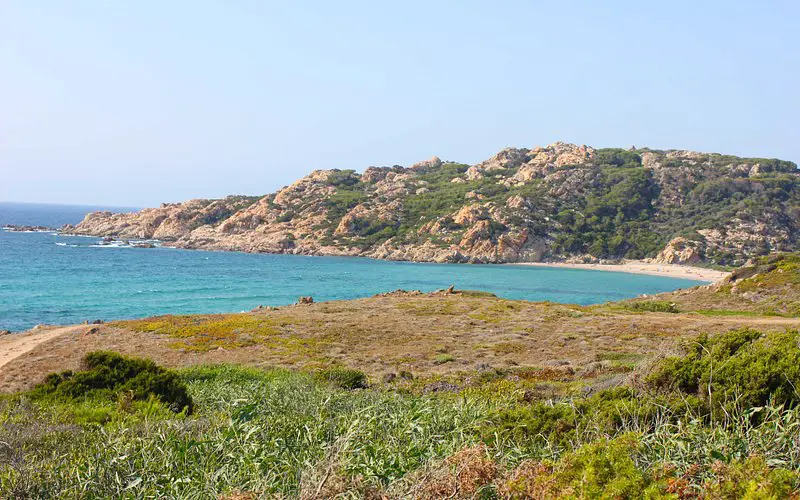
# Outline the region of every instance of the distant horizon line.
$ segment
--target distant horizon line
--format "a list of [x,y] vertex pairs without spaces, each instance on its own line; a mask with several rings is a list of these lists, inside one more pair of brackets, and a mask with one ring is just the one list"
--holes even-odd
[[62,203],[29,201],[12,201],[0,200],[0,205],[35,205],[58,206],[66,207],[87,208],[103,208],[126,209],[131,209],[140,210],[147,207],[127,205],[118,205],[99,203],[80,204],[78,203]]

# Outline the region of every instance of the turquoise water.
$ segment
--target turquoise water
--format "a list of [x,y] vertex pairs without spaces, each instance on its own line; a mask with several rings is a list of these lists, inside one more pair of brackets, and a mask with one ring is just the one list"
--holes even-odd
[[[380,261],[360,258],[318,257],[193,251],[164,248],[145,249],[100,247],[98,238],[60,236],[49,233],[15,233],[0,231],[0,329],[23,330],[40,323],[67,324],[96,319],[118,319],[170,313],[236,312],[251,309],[259,305],[284,305],[294,302],[299,296],[310,295],[316,300],[353,299],[402,288],[429,291],[454,285],[458,288],[486,290],[506,298],[592,304],[678,289],[699,284],[693,280],[597,271],[490,265],[427,264]],[[72,207],[0,203],[0,224],[17,224],[57,226],[79,221],[86,212],[98,207]]]

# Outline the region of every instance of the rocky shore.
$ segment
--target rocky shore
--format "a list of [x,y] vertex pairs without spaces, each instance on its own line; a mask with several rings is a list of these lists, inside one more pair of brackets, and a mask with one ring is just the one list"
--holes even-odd
[[7,224],[0,227],[3,231],[14,232],[54,232],[59,229],[50,227],[37,225],[23,225]]
[[361,174],[351,170],[318,170],[290,185],[265,196],[234,196],[214,200],[198,199],[122,214],[103,212],[89,213],[80,224],[63,228],[64,233],[141,240],[156,240],[177,248],[314,255],[357,256],[406,261],[482,263],[503,263],[580,260],[589,265],[622,259],[651,261],[656,264],[693,264],[705,262],[739,266],[752,257],[773,251],[796,250],[800,233],[800,175],[794,163],[768,159],[752,159],[679,150],[608,149],[557,143],[546,147],[507,149],[474,166],[448,162],[435,157],[408,167],[369,167]]

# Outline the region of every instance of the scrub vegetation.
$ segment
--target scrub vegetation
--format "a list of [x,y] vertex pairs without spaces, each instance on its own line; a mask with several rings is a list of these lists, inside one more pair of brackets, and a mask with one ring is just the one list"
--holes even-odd
[[[496,370],[464,374],[458,383],[407,376],[378,381],[352,369],[309,373],[279,369],[262,370],[229,365],[201,366],[170,372],[147,362],[104,353],[88,356],[86,372],[53,376],[32,391],[5,396],[0,401],[0,494],[5,497],[199,497],[246,498],[283,496],[326,499],[338,495],[361,497],[478,498],[695,498],[781,498],[797,492],[800,485],[800,411],[794,385],[800,382],[797,371],[798,331],[765,334],[742,329],[710,339],[702,336],[686,344],[686,355],[665,358],[637,368],[612,387],[601,389],[566,378],[558,369]],[[166,394],[160,385],[131,383],[144,373],[157,373],[174,381]],[[182,404],[192,403],[176,414],[175,402]],[[712,363],[720,368],[710,381]]]

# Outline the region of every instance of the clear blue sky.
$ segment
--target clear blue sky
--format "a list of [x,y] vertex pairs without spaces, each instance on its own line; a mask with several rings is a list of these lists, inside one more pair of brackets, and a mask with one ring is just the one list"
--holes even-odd
[[7,1],[0,2],[0,200],[65,203],[97,203],[142,206],[197,197],[218,197],[231,193],[264,194],[319,168],[364,168],[370,165],[409,164],[434,155],[474,164],[506,146],[531,147],[561,140],[597,146],[676,148],[800,160],[800,29],[800,3],[791,0],[755,2],[732,1],[607,2],[465,1],[337,2],[197,1]]

